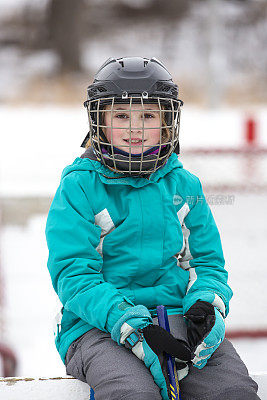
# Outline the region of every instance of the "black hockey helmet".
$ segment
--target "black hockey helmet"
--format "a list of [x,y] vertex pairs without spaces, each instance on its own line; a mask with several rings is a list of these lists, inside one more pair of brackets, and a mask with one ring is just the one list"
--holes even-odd
[[[174,83],[170,74],[161,62],[154,58],[150,59],[139,57],[124,57],[118,59],[110,58],[102,65],[96,74],[93,83],[87,87],[87,99],[84,104],[88,111],[89,123],[89,131],[81,146],[86,148],[89,140],[97,157],[97,159],[113,171],[137,175],[150,174],[165,164],[173,152],[179,153],[179,141],[180,107],[184,104],[178,97],[178,86]],[[110,105],[111,109],[115,103],[129,104],[130,112],[132,104],[139,104],[143,114],[149,108],[145,105],[156,103],[159,109],[161,124],[160,129],[168,132],[168,139],[163,142],[161,138],[156,152],[154,146],[152,152],[146,151],[136,155],[131,152],[131,145],[127,147],[128,152],[124,151],[118,151],[107,139],[104,131],[106,127],[103,116],[106,105]]]

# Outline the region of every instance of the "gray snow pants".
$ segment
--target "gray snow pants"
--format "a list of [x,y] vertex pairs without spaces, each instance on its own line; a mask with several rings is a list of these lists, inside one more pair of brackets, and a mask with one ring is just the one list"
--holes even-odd
[[[161,400],[159,389],[145,364],[140,360],[128,349],[114,342],[109,334],[94,328],[73,342],[69,348],[66,357],[66,370],[67,374],[87,383],[95,389],[95,400]],[[200,370],[191,366],[189,373],[180,383],[182,400],[254,400],[259,399],[257,392],[257,384],[249,377],[247,369],[231,343],[226,338],[209,360],[206,366]],[[169,316],[170,330],[176,338],[187,340],[186,328],[182,315]],[[152,323],[157,324],[156,318]]]

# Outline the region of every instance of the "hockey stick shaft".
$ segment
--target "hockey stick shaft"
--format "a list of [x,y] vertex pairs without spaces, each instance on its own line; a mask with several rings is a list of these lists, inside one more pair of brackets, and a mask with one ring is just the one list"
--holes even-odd
[[[181,400],[179,386],[178,378],[175,363],[173,357],[172,357],[166,353],[167,363],[167,372],[169,380],[170,388],[171,400]],[[157,306],[157,313],[159,326],[160,326],[166,330],[166,331],[170,332],[170,330],[167,312],[166,308],[162,305],[161,306]]]

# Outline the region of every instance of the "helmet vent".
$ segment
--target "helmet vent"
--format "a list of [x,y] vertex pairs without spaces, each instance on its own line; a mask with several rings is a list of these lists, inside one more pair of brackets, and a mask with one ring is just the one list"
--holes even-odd
[[92,88],[88,89],[88,95],[89,97],[93,96],[97,94],[97,89],[95,88]]
[[102,86],[99,86],[97,87],[98,91],[102,93],[102,92],[106,92],[108,90],[106,88]]
[[95,87],[92,87],[88,88],[88,97],[92,97],[96,96],[100,93],[107,92],[107,89],[103,86],[99,86]]
[[165,92],[169,92],[170,90],[170,86],[167,85],[161,82],[157,83],[157,90],[160,91]]
[[124,66],[124,62],[123,61],[119,61],[119,63],[120,63],[123,68]]

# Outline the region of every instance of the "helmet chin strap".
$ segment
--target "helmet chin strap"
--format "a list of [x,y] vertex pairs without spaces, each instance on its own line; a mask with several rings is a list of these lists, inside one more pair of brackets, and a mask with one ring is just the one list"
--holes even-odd
[[[159,150],[160,149],[158,145],[150,148],[144,152],[138,153],[137,154],[131,153],[131,157],[141,157],[142,155],[144,156],[152,154],[158,154]],[[128,157],[130,153],[113,146],[113,150],[115,154],[120,154]],[[108,154],[108,151],[106,150],[104,146],[102,146],[102,150],[104,154]],[[161,149],[166,147],[166,145],[163,145],[162,144]]]
[[[106,164],[109,168],[118,172],[121,172],[130,176],[138,176],[150,174],[154,171],[154,167],[156,162],[159,166],[163,166],[166,163],[168,158],[163,156],[167,154],[168,148],[167,144],[160,147],[160,153],[158,146],[154,146],[147,151],[143,153],[137,154],[132,154],[130,158],[130,154],[124,151],[113,146],[113,156],[111,157],[110,153],[107,149],[106,146],[102,145],[101,148],[102,155],[104,159]],[[117,151],[116,153],[115,148]]]

